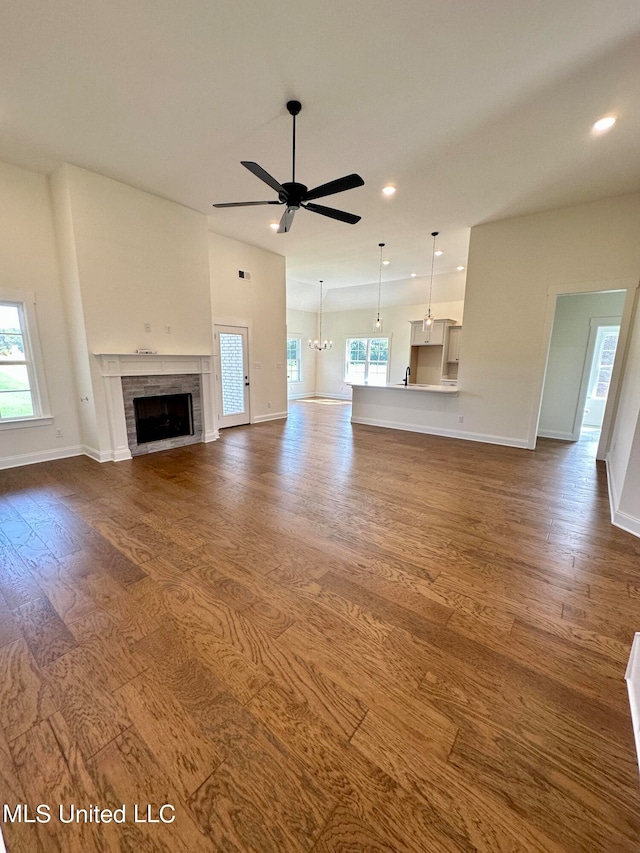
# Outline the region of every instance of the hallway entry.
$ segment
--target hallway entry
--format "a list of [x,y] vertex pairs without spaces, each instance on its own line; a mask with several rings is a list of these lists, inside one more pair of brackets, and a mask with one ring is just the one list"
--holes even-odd
[[539,420],[538,436],[576,442],[580,437],[583,425],[599,432],[602,427],[618,341],[618,334],[627,291],[601,291],[598,292],[562,294],[557,297]]

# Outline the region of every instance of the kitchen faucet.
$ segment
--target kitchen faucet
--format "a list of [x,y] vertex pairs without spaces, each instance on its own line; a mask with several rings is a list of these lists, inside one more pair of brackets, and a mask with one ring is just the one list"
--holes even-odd
[[409,386],[408,385],[408,378],[411,373],[411,371],[409,365],[406,369],[405,373],[404,382],[405,387]]

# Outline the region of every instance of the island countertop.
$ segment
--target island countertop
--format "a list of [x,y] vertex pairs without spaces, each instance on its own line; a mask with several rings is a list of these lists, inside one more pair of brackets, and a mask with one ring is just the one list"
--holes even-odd
[[392,383],[376,384],[354,383],[348,383],[354,388],[363,388],[371,390],[389,390],[433,393],[457,396],[458,392],[457,386],[453,385],[423,384],[409,384],[405,386],[404,383]]
[[352,423],[443,435],[452,435],[459,434],[459,425],[463,420],[462,407],[463,401],[459,395],[458,387],[454,385],[434,384],[398,384],[370,385],[352,383]]

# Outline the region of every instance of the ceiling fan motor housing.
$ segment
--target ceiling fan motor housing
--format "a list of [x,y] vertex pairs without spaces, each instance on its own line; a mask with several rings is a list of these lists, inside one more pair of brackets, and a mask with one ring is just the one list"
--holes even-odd
[[294,207],[298,210],[303,200],[304,202],[308,190],[307,186],[296,182],[286,182],[281,185],[285,191],[284,193],[279,193],[279,199],[282,203],[286,203],[290,207]]

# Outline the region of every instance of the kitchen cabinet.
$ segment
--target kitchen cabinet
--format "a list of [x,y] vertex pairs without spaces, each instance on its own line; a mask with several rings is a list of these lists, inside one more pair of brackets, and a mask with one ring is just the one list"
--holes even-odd
[[455,324],[455,321],[448,319],[443,319],[434,321],[430,329],[423,331],[423,320],[411,321],[411,346],[438,345],[443,346],[445,338],[445,331],[448,326]]
[[431,327],[424,332],[422,320],[410,321],[411,325],[409,364],[411,372],[409,380],[411,384],[426,385],[438,385],[444,378],[451,379],[457,379],[457,367],[447,370],[446,354],[448,342],[448,333],[450,328],[457,325],[455,320],[447,319],[436,319]]
[[447,352],[446,361],[449,363],[458,363],[459,361],[461,326],[451,326],[448,330]]

